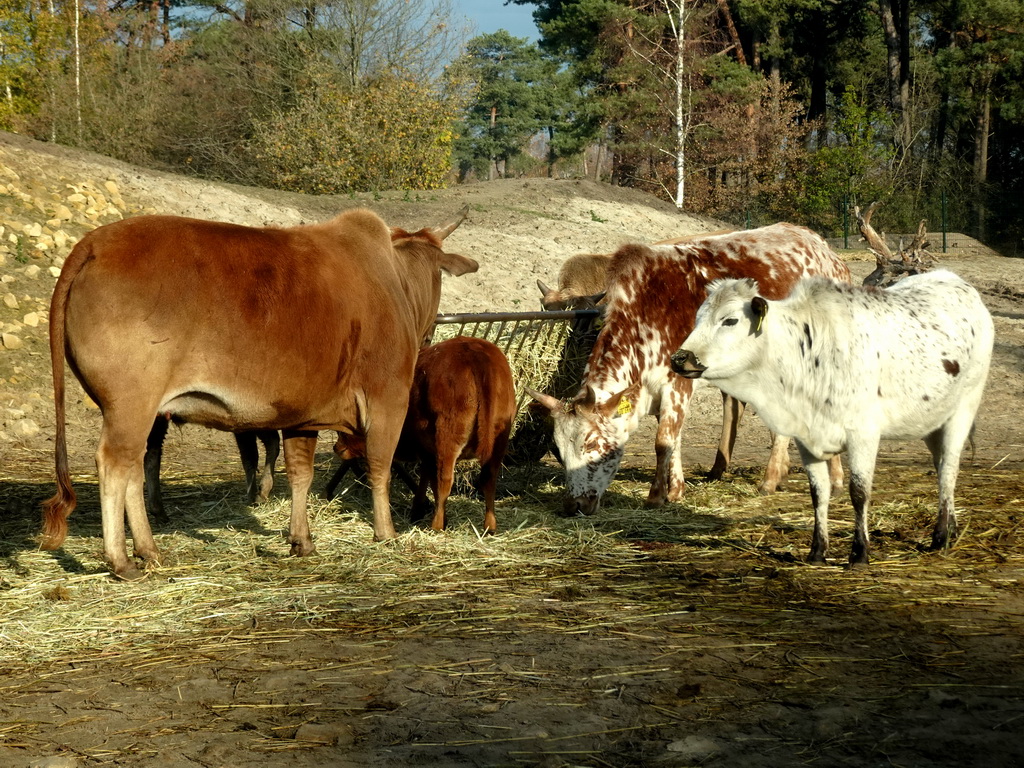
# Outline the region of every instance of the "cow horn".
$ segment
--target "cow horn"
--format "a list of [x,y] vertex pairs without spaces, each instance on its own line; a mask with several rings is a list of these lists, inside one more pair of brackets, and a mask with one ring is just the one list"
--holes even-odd
[[469,205],[465,205],[461,210],[455,219],[443,226],[432,229],[433,233],[442,241],[448,236],[465,220],[468,215],[469,209]]
[[529,396],[553,413],[559,413],[564,411],[564,405],[562,401],[550,395],[536,391],[526,386],[525,391]]

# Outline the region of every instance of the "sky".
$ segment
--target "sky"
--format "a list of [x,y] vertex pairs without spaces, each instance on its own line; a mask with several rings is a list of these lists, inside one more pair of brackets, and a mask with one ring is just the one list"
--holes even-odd
[[515,37],[526,38],[535,41],[538,35],[532,16],[535,5],[504,5],[504,0],[453,0],[456,13],[470,21],[475,27],[475,35],[491,33],[503,28]]

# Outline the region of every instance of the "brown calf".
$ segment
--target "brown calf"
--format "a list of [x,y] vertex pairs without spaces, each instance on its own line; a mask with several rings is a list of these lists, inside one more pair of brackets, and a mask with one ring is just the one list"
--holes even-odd
[[[477,485],[485,500],[484,531],[493,534],[497,528],[494,510],[496,483],[516,412],[515,391],[510,367],[504,355],[496,345],[484,339],[457,337],[424,348],[420,351],[409,399],[409,406],[395,458],[400,461],[419,463],[419,479],[413,500],[412,519],[417,522],[433,511],[431,527],[438,531],[445,528],[445,505],[453,484],[456,461],[475,458],[480,462],[481,472]],[[328,485],[331,490],[354,457],[362,455],[363,448],[360,441],[340,436],[335,450],[346,462]],[[436,500],[432,508],[427,498],[428,482]]]

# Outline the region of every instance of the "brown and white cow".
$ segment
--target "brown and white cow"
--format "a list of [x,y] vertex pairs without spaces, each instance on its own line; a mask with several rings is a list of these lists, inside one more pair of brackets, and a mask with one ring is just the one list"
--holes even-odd
[[[701,238],[670,245],[626,245],[617,251],[610,266],[605,304],[605,321],[590,357],[579,394],[568,403],[537,392],[530,393],[550,410],[555,422],[554,437],[566,469],[566,514],[589,514],[595,512],[620,463],[626,441],[643,413],[656,415],[659,422],[656,440],[657,467],[647,503],[652,506],[682,499],[685,489],[680,453],[683,424],[693,390],[692,383],[670,373],[669,357],[692,329],[708,283],[721,277],[750,277],[758,280],[766,294],[783,298],[801,277],[815,274],[849,283],[849,269],[818,235],[803,227],[782,223],[756,229]],[[788,438],[776,437],[763,484],[774,488],[788,466]],[[839,472],[838,463],[833,463],[833,478]],[[737,419],[742,404],[736,403]]]
[[[613,254],[579,254],[570,257],[564,261],[559,273],[558,288],[554,290],[538,279],[542,306],[546,311],[596,309],[604,306],[599,303],[607,290],[608,270]],[[723,418],[721,434],[714,463],[708,474],[710,480],[719,480],[728,468],[736,440],[738,425],[744,406],[723,392]],[[760,484],[761,493],[773,493],[779,484],[783,468],[775,468],[779,461],[779,452],[784,446],[773,452],[773,459],[769,461],[767,479]],[[687,243],[700,239],[731,233],[736,230],[719,230],[713,232],[693,234],[659,241],[652,245],[674,245]],[[590,337],[597,332],[588,328],[586,335],[582,337],[582,343],[590,343]],[[576,380],[582,379],[582,362]]]
[[103,423],[97,455],[105,556],[116,576],[135,579],[142,574],[126,554],[124,523],[127,514],[136,557],[157,562],[160,557],[144,510],[143,461],[148,436],[157,416],[232,431],[283,429],[286,471],[292,491],[290,542],[293,556],[315,552],[306,514],[306,497],[312,480],[317,431],[327,429],[364,438],[373,494],[375,540],[394,538],[388,488],[391,460],[402,428],[418,350],[436,316],[443,269],[456,276],[477,270],[476,261],[442,251],[442,243],[466,215],[445,226],[410,233],[391,229],[372,211],[356,208],[323,223],[289,228],[257,228],[168,216],[142,216],[107,225],[84,236],[67,259],[52,297],[50,336],[57,421],[56,450],[57,494],[44,504],[43,549],[60,547],[76,500],[69,478],[65,432],[64,359],[102,411]]
[[[446,528],[445,506],[453,485],[456,462],[476,458],[482,470],[476,485],[485,501],[484,532],[493,534],[497,528],[494,511],[497,481],[517,410],[514,381],[508,361],[500,349],[490,341],[469,337],[456,337],[425,347],[420,351],[409,399],[409,406],[395,457],[397,461],[419,464],[419,480],[416,485],[411,518],[416,522],[432,512],[431,528],[437,532]],[[329,489],[352,461],[363,454],[364,448],[359,440],[339,439],[335,449],[345,463],[329,484]],[[431,507],[427,497],[428,483],[436,501]]]

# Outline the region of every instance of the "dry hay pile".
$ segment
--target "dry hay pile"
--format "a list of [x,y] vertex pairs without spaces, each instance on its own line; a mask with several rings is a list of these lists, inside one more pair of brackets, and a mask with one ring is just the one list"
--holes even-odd
[[[934,476],[914,468],[880,467],[875,486],[879,498],[871,518],[873,566],[862,571],[807,567],[800,562],[810,543],[811,515],[803,475],[793,474],[790,491],[763,498],[756,493],[756,469],[742,470],[729,482],[692,482],[686,503],[653,510],[643,507],[650,475],[644,470],[622,470],[609,489],[600,516],[581,520],[555,517],[560,489],[559,470],[543,466],[506,473],[501,484],[508,493],[498,504],[499,535],[481,536],[482,503],[457,495],[449,501],[450,530],[440,535],[407,526],[399,513],[400,539],[388,544],[372,543],[369,497],[356,494],[329,503],[310,499],[310,519],[319,554],[303,560],[287,557],[288,502],[280,493],[268,503],[246,508],[240,480],[219,474],[165,477],[165,496],[174,524],[156,535],[166,561],[140,583],[115,583],[102,562],[98,512],[75,513],[64,549],[55,553],[38,552],[31,542],[39,528],[28,485],[18,507],[25,513],[3,519],[4,569],[0,582],[0,659],[7,668],[113,655],[130,663],[161,664],[169,639],[186,637],[191,652],[202,653],[242,642],[257,628],[279,637],[326,629],[378,636],[439,632],[455,636],[480,636],[533,629],[556,633],[583,633],[600,628],[628,634],[632,622],[708,604],[770,616],[786,606],[809,605],[856,613],[869,605],[889,611],[928,604],[984,608],[1000,589],[1021,589],[1015,579],[1002,578],[992,565],[1024,566],[1020,510],[1024,489],[1019,473],[967,467],[960,489],[961,538],[949,553],[922,552],[934,519]],[[831,561],[841,565],[848,553],[851,528],[849,506],[834,502]],[[97,510],[95,476],[75,478],[84,510]],[[410,497],[394,484],[395,509],[407,508]],[[784,632],[772,642],[787,643]]]

